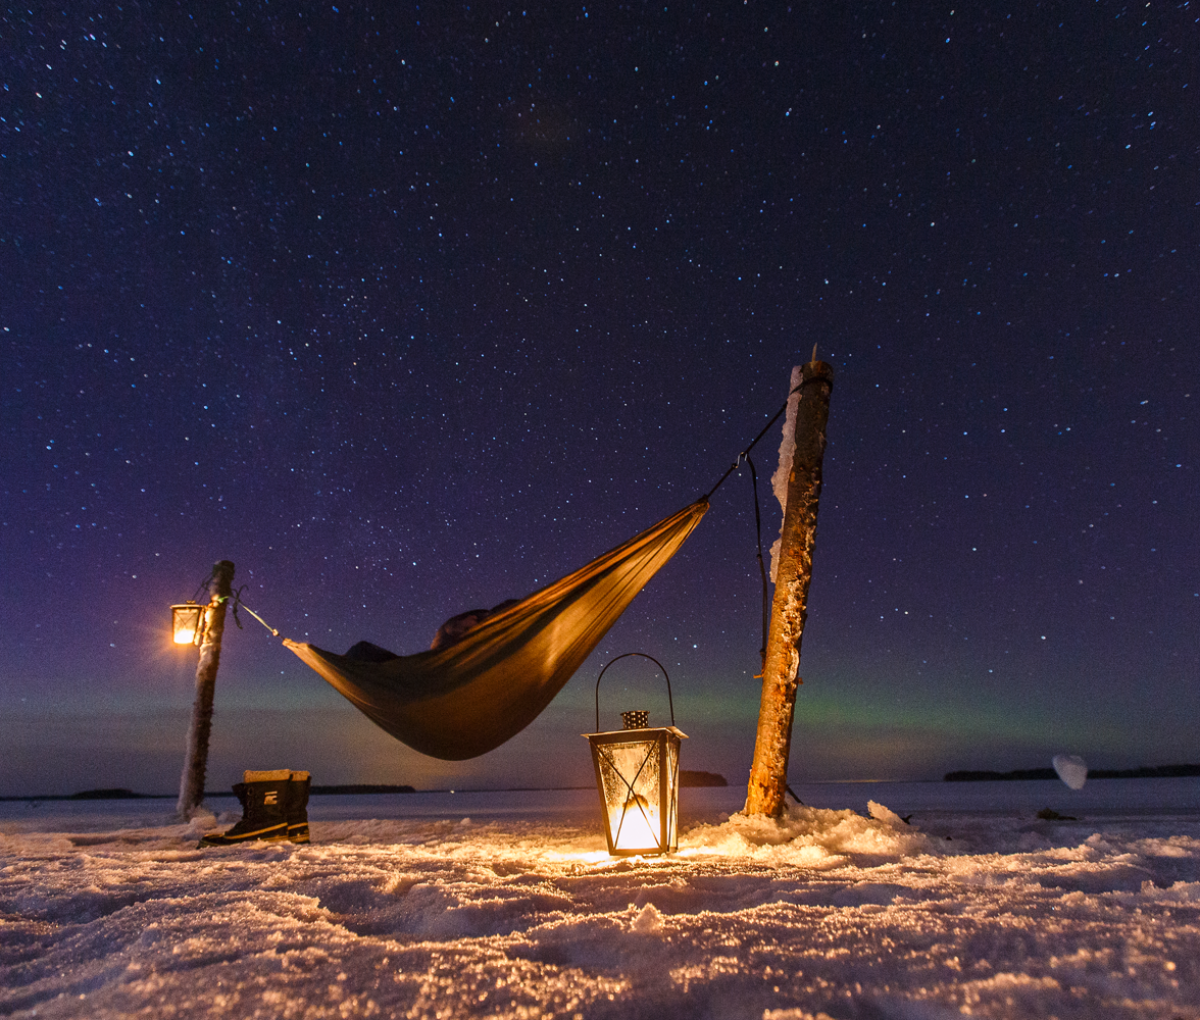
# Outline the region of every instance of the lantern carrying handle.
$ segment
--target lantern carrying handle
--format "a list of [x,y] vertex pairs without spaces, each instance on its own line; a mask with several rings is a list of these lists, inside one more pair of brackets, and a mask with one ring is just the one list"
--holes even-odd
[[655,663],[663,674],[666,680],[671,722],[671,727],[675,725],[673,706],[669,677],[666,670],[659,661],[646,653],[636,652],[629,652],[618,656],[605,665],[601,671],[597,680],[595,697],[596,701],[596,732],[600,731],[599,714],[599,688],[601,679],[609,667],[621,659],[632,656],[638,656],[646,658]]

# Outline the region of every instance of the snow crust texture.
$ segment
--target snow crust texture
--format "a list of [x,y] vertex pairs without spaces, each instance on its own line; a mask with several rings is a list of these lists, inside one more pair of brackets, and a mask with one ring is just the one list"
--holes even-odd
[[781,822],[716,815],[684,832],[677,856],[611,860],[596,825],[586,819],[421,817],[364,819],[326,805],[309,845],[269,844],[201,851],[193,848],[202,826],[172,824],[152,814],[68,829],[7,806],[0,818],[0,1016],[51,1018],[347,1018],[351,1017],[684,1018],[935,1020],[953,1016],[1095,1018],[1200,1018],[1200,815],[1111,815],[1097,820],[1039,819],[1031,813],[925,812],[909,820],[873,801],[866,812],[797,807]]

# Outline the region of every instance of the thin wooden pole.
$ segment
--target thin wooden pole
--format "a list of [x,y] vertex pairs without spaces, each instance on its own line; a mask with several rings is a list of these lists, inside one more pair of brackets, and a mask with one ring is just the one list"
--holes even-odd
[[777,817],[783,812],[797,684],[803,683],[798,675],[815,537],[833,370],[830,364],[815,360],[804,366],[795,430],[795,447],[789,480],[764,671],[757,736],[744,814]]
[[176,812],[183,819],[188,821],[203,800],[216,679],[219,663],[227,603],[232,594],[232,582],[235,568],[232,562],[223,560],[214,565],[212,594],[206,613],[205,628],[196,673],[196,692]]

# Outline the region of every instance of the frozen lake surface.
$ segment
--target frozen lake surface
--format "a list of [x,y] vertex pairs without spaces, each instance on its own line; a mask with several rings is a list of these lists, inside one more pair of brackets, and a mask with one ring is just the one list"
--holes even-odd
[[[236,820],[231,797],[209,802],[222,815],[185,826],[170,820],[171,800],[0,803],[0,1014],[21,1017],[468,1017],[799,1018],[1096,1017],[1200,1018],[1200,779],[1091,781],[1077,792],[1058,782],[797,785],[802,800],[779,825],[729,815],[740,807],[745,788],[683,790],[680,853],[662,858],[608,858],[594,790],[314,797],[309,805],[313,842],[196,850],[198,834]],[[1036,817],[1046,807],[1074,820]]]

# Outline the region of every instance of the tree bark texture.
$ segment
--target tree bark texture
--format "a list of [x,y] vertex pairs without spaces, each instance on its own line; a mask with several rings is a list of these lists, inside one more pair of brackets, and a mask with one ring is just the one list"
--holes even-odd
[[795,431],[795,449],[789,478],[780,552],[768,638],[755,749],[744,812],[749,815],[780,816],[784,807],[796,691],[805,622],[820,493],[833,369],[825,362],[815,361],[805,365]]
[[205,626],[196,673],[196,692],[189,732],[177,810],[181,818],[188,820],[203,801],[216,680],[228,600],[231,596],[235,565],[229,561],[221,561],[214,565],[212,594],[205,615]]

